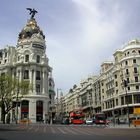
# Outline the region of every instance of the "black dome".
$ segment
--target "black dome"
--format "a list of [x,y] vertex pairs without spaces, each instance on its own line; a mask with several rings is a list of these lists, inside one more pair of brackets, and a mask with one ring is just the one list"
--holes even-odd
[[28,21],[26,25],[19,34],[18,40],[19,38],[19,40],[24,39],[31,38],[33,34],[40,34],[43,38],[44,40],[45,38],[45,36],[42,31],[39,27],[38,25],[37,27],[37,23],[34,18],[29,20]]

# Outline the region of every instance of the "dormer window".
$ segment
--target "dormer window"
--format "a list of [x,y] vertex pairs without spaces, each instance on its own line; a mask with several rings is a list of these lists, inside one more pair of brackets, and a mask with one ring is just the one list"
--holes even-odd
[[136,53],[135,49],[134,51],[133,49],[132,53]]
[[29,62],[29,55],[25,55],[25,62]]
[[40,57],[41,56],[37,55],[36,62],[39,63],[40,63]]

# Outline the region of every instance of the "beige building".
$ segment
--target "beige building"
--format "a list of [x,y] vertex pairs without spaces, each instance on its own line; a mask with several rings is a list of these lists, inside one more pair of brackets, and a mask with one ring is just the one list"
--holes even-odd
[[[131,119],[140,117],[140,115],[137,115],[133,114],[133,109],[137,107],[140,107],[140,41],[136,39],[132,40],[126,44],[123,48],[118,50],[113,54],[114,56],[114,61],[107,62],[103,62],[101,66],[101,72],[99,76],[92,76],[81,82],[79,86],[74,89],[72,88],[68,94],[64,96],[64,107],[66,112],[69,112],[74,109],[79,107],[83,109],[87,116],[91,114],[93,114],[92,115],[96,113],[103,112],[109,117],[112,119],[117,120],[119,119],[127,122],[129,117]],[[124,81],[126,81],[125,84],[124,86]]]

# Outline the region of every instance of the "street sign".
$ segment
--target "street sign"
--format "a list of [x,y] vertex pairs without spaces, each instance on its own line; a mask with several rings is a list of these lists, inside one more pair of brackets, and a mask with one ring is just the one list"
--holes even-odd
[[134,114],[140,114],[140,108],[134,108],[133,111]]

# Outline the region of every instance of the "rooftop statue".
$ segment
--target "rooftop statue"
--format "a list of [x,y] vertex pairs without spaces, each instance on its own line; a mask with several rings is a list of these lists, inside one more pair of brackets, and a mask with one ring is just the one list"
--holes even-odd
[[30,8],[25,8],[31,12],[29,14],[31,15],[31,19],[33,19],[36,13],[39,13],[33,8],[34,9]]

